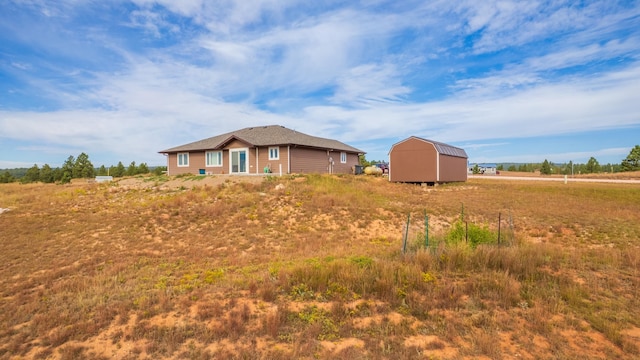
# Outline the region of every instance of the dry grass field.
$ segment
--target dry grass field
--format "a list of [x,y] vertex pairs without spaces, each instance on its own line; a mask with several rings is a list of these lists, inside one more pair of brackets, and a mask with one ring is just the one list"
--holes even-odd
[[[318,359],[635,359],[640,358],[640,185],[621,184],[472,180],[466,183],[428,187],[391,183],[377,177],[312,175],[258,178],[206,177],[137,177],[104,184],[77,182],[68,185],[0,184],[0,208],[11,209],[0,214],[0,359]],[[429,247],[425,247],[425,211],[429,218]],[[454,236],[468,227],[470,240]],[[408,234],[406,252],[402,253],[404,234]],[[405,232],[408,213],[412,215],[410,228]],[[497,241],[499,213],[501,244]]]

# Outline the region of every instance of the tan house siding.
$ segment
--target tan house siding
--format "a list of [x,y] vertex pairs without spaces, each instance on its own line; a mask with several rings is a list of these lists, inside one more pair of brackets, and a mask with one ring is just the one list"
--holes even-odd
[[435,182],[437,175],[437,152],[433,144],[427,143],[418,139],[410,138],[405,141],[395,145],[390,154],[390,166],[389,177],[390,181],[401,182]]
[[[264,173],[264,168],[269,167],[272,173],[278,174],[281,168],[283,174],[288,173],[288,146],[269,146],[265,147],[258,147],[258,173]],[[269,160],[269,149],[272,147],[277,147],[279,150],[279,160]],[[255,157],[255,149],[253,149],[254,155]]]
[[334,159],[333,173],[352,173],[352,166],[359,164],[359,158],[357,154],[350,153],[346,153],[346,163],[341,162],[341,151],[330,152],[330,155]]
[[168,155],[168,175],[176,175],[188,173],[197,174],[199,173],[199,169],[205,169],[205,158],[204,151],[201,152],[189,152],[189,166],[183,167],[178,165],[178,153],[172,153]]
[[326,150],[320,150],[296,147],[291,147],[291,173],[329,173],[329,157]]
[[[358,154],[350,153],[346,153],[347,161],[344,163],[341,162],[341,152],[297,147],[291,147],[291,173],[352,173],[352,166],[359,164],[359,159]],[[330,159],[334,160],[331,168],[330,166]]]

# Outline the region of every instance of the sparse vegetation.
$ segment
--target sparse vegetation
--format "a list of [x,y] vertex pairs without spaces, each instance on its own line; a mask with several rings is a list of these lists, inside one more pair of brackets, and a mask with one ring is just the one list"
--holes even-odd
[[[392,183],[373,177],[312,175],[243,180],[220,177],[150,175],[103,184],[0,184],[0,207],[12,209],[0,215],[3,250],[0,256],[0,358],[270,358],[440,358],[444,359],[499,358],[609,358],[634,359],[640,356],[640,222],[640,188],[634,185],[608,184],[469,181],[430,188]],[[411,251],[401,254],[401,243],[407,212],[422,215],[426,209],[430,219],[430,247],[424,247],[424,225],[418,221],[410,226]],[[513,241],[497,246],[497,213],[512,214]]]

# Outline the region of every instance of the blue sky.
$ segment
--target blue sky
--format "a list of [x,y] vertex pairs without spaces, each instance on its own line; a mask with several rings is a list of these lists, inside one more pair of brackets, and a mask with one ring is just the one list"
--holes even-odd
[[312,135],[337,139],[366,151],[368,159],[385,160],[392,144],[412,135],[464,147],[471,162],[583,162],[594,156],[601,164],[619,163],[640,140],[640,3],[636,1],[483,1],[281,0],[155,0],[5,0],[0,3],[0,168],[23,167],[46,163],[58,167],[68,156],[86,152],[95,166],[146,162],[150,165],[165,165],[165,158],[157,151],[245,127],[278,124]]

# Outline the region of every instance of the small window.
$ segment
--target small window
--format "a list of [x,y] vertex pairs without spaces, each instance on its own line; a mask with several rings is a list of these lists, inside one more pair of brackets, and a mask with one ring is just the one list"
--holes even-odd
[[341,152],[340,155],[340,162],[342,163],[346,163],[347,161],[347,156],[346,152]]
[[220,167],[223,165],[222,162],[222,151],[207,151],[206,154],[206,166],[209,167]]
[[269,147],[269,160],[279,160],[279,147]]
[[178,167],[188,167],[189,165],[189,153],[178,153],[177,156],[178,163]]

